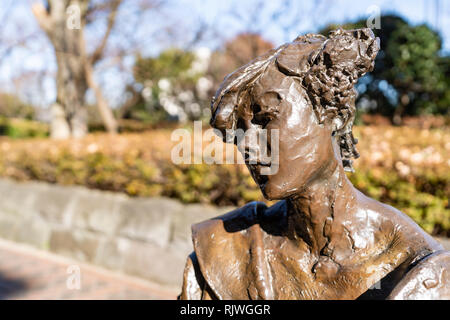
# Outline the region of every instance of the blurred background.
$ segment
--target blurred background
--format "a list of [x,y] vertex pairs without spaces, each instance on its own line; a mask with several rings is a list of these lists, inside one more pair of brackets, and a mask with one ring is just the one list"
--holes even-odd
[[[165,284],[177,285],[179,281],[162,280],[157,277],[167,264],[163,264],[153,276],[137,270],[136,264],[154,263],[151,257],[160,257],[159,253],[152,253],[147,262],[130,262],[119,251],[104,253],[108,257],[116,256],[120,263],[103,262],[101,257],[106,241],[144,240],[136,235],[139,221],[129,235],[123,230],[126,218],[119,218],[112,231],[99,230],[115,221],[113,207],[110,220],[107,212],[98,222],[91,217],[106,200],[84,200],[93,202],[86,211],[69,210],[61,190],[93,193],[94,189],[113,192],[107,195],[142,201],[167,199],[192,209],[192,216],[172,218],[168,225],[169,236],[155,232],[155,239],[145,239],[163,249],[178,238],[172,233],[175,219],[188,240],[190,223],[203,219],[206,210],[211,215],[254,200],[264,200],[245,168],[239,165],[175,165],[170,161],[171,133],[176,128],[192,128],[192,120],[202,120],[208,127],[210,99],[226,75],[264,52],[306,33],[323,33],[338,28],[371,27],[381,41],[381,49],[377,57],[374,71],[359,80],[355,132],[361,157],[355,161],[355,173],[349,174],[351,181],[365,194],[396,207],[410,216],[429,233],[442,239],[450,236],[450,2],[441,0],[397,1],[393,0],[329,1],[268,1],[246,0],[233,1],[167,0],[1,0],[0,7],[0,184],[2,201],[10,203],[8,208],[0,208],[0,238],[27,243],[39,248]],[[174,272],[181,270],[189,244],[173,254],[181,257]],[[46,199],[46,208],[37,210],[40,199]],[[135,209],[122,213],[118,215],[139,215]],[[167,242],[157,240],[168,236]]]

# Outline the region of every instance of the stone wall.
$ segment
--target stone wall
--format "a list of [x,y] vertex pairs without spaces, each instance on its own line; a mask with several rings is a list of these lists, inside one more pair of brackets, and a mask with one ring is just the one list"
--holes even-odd
[[[195,223],[224,213],[234,208],[219,208],[198,204],[184,205],[175,200],[164,198],[131,198],[122,194],[87,189],[83,187],[54,185],[37,182],[20,183],[10,180],[0,179],[0,237],[30,245],[79,260],[144,278],[165,285],[180,287],[186,257],[192,250],[190,226]],[[450,241],[446,239],[439,239],[447,249],[450,249]]]
[[164,198],[131,198],[126,195],[83,188],[75,186],[62,186],[36,182],[21,183],[10,180],[0,179],[0,237],[18,242],[26,243],[38,248],[47,250],[79,260],[144,278],[166,285],[180,286],[186,257],[192,250],[190,226],[195,223],[221,214],[233,208],[217,208],[210,206],[195,204],[185,205],[175,200]]

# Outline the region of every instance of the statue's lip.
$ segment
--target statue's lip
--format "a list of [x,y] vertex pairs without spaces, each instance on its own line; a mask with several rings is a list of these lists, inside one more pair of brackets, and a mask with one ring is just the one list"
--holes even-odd
[[246,164],[252,166],[265,166],[270,167],[271,165],[271,163],[265,163],[261,162],[251,163],[251,161],[245,161]]

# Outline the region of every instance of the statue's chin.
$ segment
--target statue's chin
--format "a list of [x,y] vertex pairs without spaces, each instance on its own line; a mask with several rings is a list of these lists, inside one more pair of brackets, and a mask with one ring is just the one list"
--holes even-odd
[[269,180],[264,184],[259,184],[259,186],[266,200],[281,200],[289,198],[296,195],[297,194],[302,192],[303,190],[297,186],[290,186],[290,187],[285,185],[281,186],[272,182]]
[[285,190],[281,189],[279,186],[271,184],[269,180],[264,184],[260,185],[260,188],[266,200],[279,200],[289,197],[287,196]]

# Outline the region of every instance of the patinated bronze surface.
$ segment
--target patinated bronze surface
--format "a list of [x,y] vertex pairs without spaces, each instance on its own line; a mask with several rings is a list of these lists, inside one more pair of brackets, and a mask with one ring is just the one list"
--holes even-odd
[[[308,34],[269,52],[229,75],[218,90],[212,104],[212,126],[222,131],[229,129],[258,129],[279,129],[279,171],[273,175],[262,175],[261,170],[267,163],[248,164],[248,168],[266,198],[281,200],[269,208],[264,203],[254,202],[220,217],[192,226],[194,252],[188,257],[180,299],[450,299],[450,254],[406,215],[394,208],[369,198],[354,188],[343,171],[352,171],[352,159],[358,156],[352,131],[355,108],[355,84],[359,77],[371,70],[380,45],[370,29],[333,31],[328,38],[318,35]],[[248,149],[261,147],[251,144]]]

